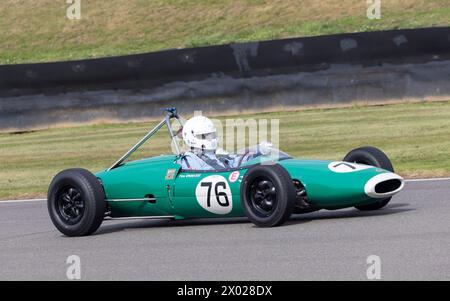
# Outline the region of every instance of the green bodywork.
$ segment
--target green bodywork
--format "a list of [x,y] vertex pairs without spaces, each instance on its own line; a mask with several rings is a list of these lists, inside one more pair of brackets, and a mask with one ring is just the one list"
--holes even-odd
[[[166,216],[178,219],[194,217],[239,217],[244,215],[240,202],[240,191],[242,178],[249,169],[260,162],[250,160],[241,168],[221,172],[213,171],[202,172],[190,171],[183,171],[177,161],[177,155],[164,155],[125,163],[113,169],[102,171],[96,174],[103,186],[110,211],[111,217],[150,216]],[[374,167],[367,167],[353,172],[341,173],[330,170],[329,165],[332,161],[327,161],[292,159],[285,159],[276,163],[287,169],[293,180],[298,180],[305,186],[309,202],[313,209],[336,209],[368,204],[375,201],[366,195],[363,187],[368,180],[377,175],[388,171]],[[208,190],[208,186],[203,187],[200,182],[211,176],[220,176],[213,179],[225,179],[226,183],[212,188],[212,196],[209,202],[229,203],[230,210],[224,213],[216,213],[206,209],[200,204],[199,196],[204,197]],[[219,195],[227,187],[227,196],[220,196],[216,199],[215,191]],[[153,198],[151,202],[143,198]],[[234,172],[234,178],[229,176]]]

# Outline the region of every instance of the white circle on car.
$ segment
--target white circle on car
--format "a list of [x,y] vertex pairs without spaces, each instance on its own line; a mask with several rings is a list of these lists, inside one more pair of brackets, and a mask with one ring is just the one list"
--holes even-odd
[[361,164],[347,162],[339,161],[335,161],[330,163],[329,162],[328,168],[332,171],[338,173],[347,173],[354,172],[370,168],[374,167],[373,166]]
[[204,178],[198,183],[195,192],[196,198],[201,207],[208,211],[212,213],[219,214],[227,214],[231,212],[232,208],[232,195],[231,190],[227,181],[223,176],[217,175],[212,175]]

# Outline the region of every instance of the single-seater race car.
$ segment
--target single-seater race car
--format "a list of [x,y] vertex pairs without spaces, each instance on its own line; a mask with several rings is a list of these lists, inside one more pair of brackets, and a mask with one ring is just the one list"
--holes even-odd
[[84,169],[79,168],[64,170],[56,175],[49,186],[48,195],[48,210],[53,223],[59,231],[68,236],[81,236],[90,235],[98,229],[104,219],[143,218],[172,219],[228,217],[246,217],[258,227],[271,227],[281,225],[293,214],[306,213],[322,209],[331,210],[350,207],[355,207],[360,210],[377,210],[387,205],[393,195],[401,191],[404,185],[404,179],[396,174],[388,157],[379,149],[372,147],[363,147],[352,150],[340,161],[331,161],[296,159],[274,148],[255,146],[247,148],[240,156],[236,167],[212,170],[185,170],[181,168],[180,159],[183,155],[175,142],[175,154],[162,155],[135,161],[126,162],[127,158],[164,126],[168,127],[169,137],[173,143],[177,136],[170,122],[176,118],[182,126],[183,120],[174,108],[166,110],[164,119],[109,168],[94,174]]

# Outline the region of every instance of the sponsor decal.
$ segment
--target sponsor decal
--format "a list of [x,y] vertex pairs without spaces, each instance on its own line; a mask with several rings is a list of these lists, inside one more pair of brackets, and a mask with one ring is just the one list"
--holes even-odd
[[231,212],[232,208],[232,195],[231,190],[227,181],[223,176],[217,175],[213,175],[204,178],[198,183],[195,192],[197,201],[201,206],[201,207],[210,212],[216,214],[227,214]]
[[176,170],[177,169],[168,169],[166,173],[165,179],[168,180],[172,180],[174,177]]
[[240,173],[239,171],[233,171],[229,176],[229,182],[232,183],[236,182],[239,179]]
[[334,162],[329,163],[328,168],[332,171],[338,173],[347,173],[354,172],[370,168],[374,167],[372,166],[361,164],[353,163],[340,161],[336,161]]
[[201,176],[202,175],[198,173],[198,174],[185,173],[183,174],[182,174],[178,177],[183,178],[197,178]]

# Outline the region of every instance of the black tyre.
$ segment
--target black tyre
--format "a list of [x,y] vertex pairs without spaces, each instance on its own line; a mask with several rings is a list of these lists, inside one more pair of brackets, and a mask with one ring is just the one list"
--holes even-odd
[[246,215],[252,223],[260,227],[272,227],[282,225],[291,215],[295,204],[296,192],[292,180],[289,174],[284,168],[279,165],[261,165],[251,168],[245,175],[241,187],[241,205]]
[[57,174],[53,179],[49,187],[48,194],[48,209],[51,220],[57,229],[66,236],[84,236],[89,235],[96,231],[103,221],[106,205],[103,189],[98,179],[91,173],[84,169],[68,169]]
[[[377,148],[369,146],[358,148],[348,153],[342,161],[351,162],[364,164],[379,167],[388,171],[395,172],[391,162],[385,153]],[[358,206],[354,207],[362,211],[377,210],[382,208],[388,204],[392,197],[388,197],[390,198],[381,199],[373,203],[366,205]]]

